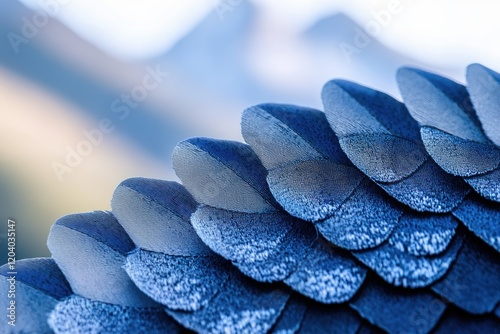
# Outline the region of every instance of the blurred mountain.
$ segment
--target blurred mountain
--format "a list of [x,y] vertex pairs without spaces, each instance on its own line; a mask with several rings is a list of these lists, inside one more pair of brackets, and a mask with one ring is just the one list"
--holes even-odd
[[[333,78],[344,78],[377,88],[393,95],[399,96],[394,75],[400,66],[422,66],[429,68],[429,64],[424,64],[414,59],[409,58],[390,49],[373,37],[366,33],[365,29],[343,13],[339,13],[321,19],[304,32],[303,37],[308,49],[316,59],[317,69],[314,73],[318,75],[318,80],[325,82]],[[383,34],[384,27],[380,27],[380,34]]]
[[[74,66],[65,59],[59,56],[55,50],[50,50],[41,45],[42,35],[61,30],[68,30],[64,26],[54,19],[49,19],[47,25],[39,28],[35,36],[20,44],[16,53],[8,38],[1,38],[0,43],[0,65],[12,72],[25,78],[58,95],[73,104],[97,122],[105,117],[113,120],[119,133],[140,146],[147,152],[156,158],[164,161],[169,159],[170,152],[164,143],[180,141],[185,135],[182,128],[158,116],[159,112],[152,111],[150,106],[141,103],[131,111],[126,121],[119,121],[117,116],[112,110],[113,101],[120,98],[122,94],[130,92],[118,90],[116,86],[105,84],[101,78],[91,75],[81,67]],[[2,3],[2,9],[0,13],[0,35],[7,36],[12,33],[24,38],[23,31],[25,24],[24,18],[31,21],[34,13],[15,0],[7,0]],[[91,52],[96,53],[95,49],[87,42],[77,44],[83,49],[78,51],[84,54]],[[98,62],[109,62],[109,57],[100,51],[100,58]],[[67,32],[66,38],[81,40],[77,35]],[[128,71],[134,70],[134,66],[128,65]],[[73,43],[70,39],[67,46],[71,47]],[[133,88],[132,82],[129,89]],[[118,82],[121,78],[115,78]]]

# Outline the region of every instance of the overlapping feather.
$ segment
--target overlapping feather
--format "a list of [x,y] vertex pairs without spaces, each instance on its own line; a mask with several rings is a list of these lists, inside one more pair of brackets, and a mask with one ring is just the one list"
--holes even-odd
[[[355,333],[381,331],[400,333],[498,332],[500,323],[500,75],[476,63],[467,69],[467,87],[430,73],[414,69],[402,69],[397,73],[404,104],[381,92],[342,80],[327,82],[322,93],[325,112],[291,105],[263,104],[246,109],[242,117],[242,133],[246,143],[195,137],[179,143],[173,154],[174,168],[182,183],[139,178],[125,180],[117,187],[112,200],[112,212],[96,212],[63,217],[54,224],[47,242],[53,258],[19,261],[19,290],[28,311],[20,311],[25,328],[3,328],[5,332],[20,333],[36,327],[58,333],[121,332],[175,333],[187,329],[205,333]],[[0,275],[7,276],[7,267],[1,267]],[[2,282],[0,293],[9,288]]]

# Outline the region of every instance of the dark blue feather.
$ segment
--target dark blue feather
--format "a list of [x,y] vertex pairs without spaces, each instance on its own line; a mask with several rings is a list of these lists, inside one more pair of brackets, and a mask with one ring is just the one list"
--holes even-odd
[[230,278],[221,290],[210,303],[210,307],[205,308],[192,312],[175,311],[167,308],[166,312],[182,325],[197,332],[210,333],[264,333],[271,329],[278,319],[286,304],[290,296],[287,292],[278,287],[256,283],[240,274],[230,275]]
[[232,271],[224,260],[216,255],[210,256],[182,256],[151,252],[139,249],[129,255],[124,268],[132,280],[137,286],[142,291],[157,302],[175,310],[194,311],[207,306],[215,295],[220,292]]
[[319,240],[309,252],[297,270],[284,280],[285,283],[303,295],[311,298],[322,303],[340,303],[350,300],[362,284],[366,275],[366,269],[361,267],[349,256],[340,252],[323,240]]
[[133,249],[133,243],[113,215],[105,212],[92,212],[82,214],[68,215],[58,220],[52,227],[49,235],[47,244],[53,258],[67,279],[74,293],[93,300],[124,306],[143,307],[158,306],[155,302],[139,290],[130,279],[122,267],[126,261],[124,252]]
[[371,248],[377,246],[389,238],[394,229],[398,224],[399,218],[403,213],[393,201],[393,199],[389,197],[380,189],[368,179],[364,178],[354,192],[330,218],[317,222],[316,226],[320,232],[327,240],[340,247],[351,250],[358,250]]
[[416,211],[424,212],[445,213],[449,212],[459,205],[470,191],[470,188],[458,177],[445,173],[435,162],[428,160],[414,174],[407,178],[395,183],[378,183],[384,190],[399,201],[409,206]]
[[337,305],[323,305],[315,303],[311,303],[308,307],[300,329],[297,333],[302,334],[314,334],[318,333],[333,334],[352,334],[357,333],[361,326],[362,321],[356,313],[345,304]]
[[500,173],[498,169],[500,162],[500,149],[491,142],[482,132],[481,124],[471,103],[469,96],[465,87],[446,78],[419,70],[404,68],[398,72],[398,81],[404,101],[413,117],[420,123],[422,140],[431,157],[446,171],[454,175],[461,176],[482,196],[495,201],[500,201]]
[[192,215],[192,223],[200,238],[214,251],[225,258],[230,260],[245,274],[257,280],[266,282],[283,280],[291,274],[310,250],[317,237],[313,226],[283,213],[252,214],[228,211],[209,207],[201,207]]
[[67,215],[60,218],[54,223],[54,227],[58,227],[61,226],[82,233],[98,242],[105,245],[113,250],[118,252],[123,255],[124,255],[135,248],[134,244],[123,228],[117,221],[113,215],[109,212],[101,211],[96,211],[89,213],[83,213]]
[[317,223],[320,231],[329,241],[348,249],[362,249],[378,245],[388,237],[401,214],[401,210],[394,201],[367,182],[363,181],[364,177],[352,164],[341,150],[337,138],[331,129],[324,114],[318,110],[288,105],[266,104],[248,108],[242,115],[242,132],[245,139],[255,151],[268,171],[267,181],[274,197],[287,212],[296,217]]
[[267,178],[270,189],[276,199],[288,213],[298,218],[314,222],[331,217],[358,186],[363,177],[361,173],[354,168],[343,165],[333,163],[327,160],[311,160],[291,164],[286,166],[269,171]]
[[473,64],[468,66],[467,71],[467,89],[479,119],[486,134],[496,145],[500,147],[500,97],[499,93],[500,89],[500,74],[480,64]]
[[114,215],[136,245],[143,249],[173,255],[185,256],[202,255],[210,252],[197,236],[190,223],[190,215],[195,211],[197,204],[189,193],[179,184],[175,182],[142,178],[132,178],[121,182],[114,192],[111,204]]
[[462,247],[459,252],[456,260],[449,271],[443,279],[431,287],[437,293],[469,313],[477,314],[481,314],[493,311],[496,305],[500,303],[500,258],[499,254],[481,241],[473,236],[468,235]]
[[350,304],[360,315],[371,323],[391,333],[428,333],[436,324],[445,310],[446,306],[441,300],[428,291],[422,290],[413,290],[397,289],[381,281],[377,278],[370,277]]
[[258,158],[248,145],[232,141],[227,141],[204,138],[191,138],[180,143],[175,147],[172,158],[175,171],[185,187],[199,203],[223,209],[250,213],[271,212],[276,210],[276,203],[269,190],[265,180],[266,171],[260,163]]
[[269,333],[274,334],[297,333],[301,327],[306,312],[308,308],[307,302],[304,298],[297,294],[293,294],[289,299],[279,318]]
[[[322,96],[326,115],[331,126],[339,138],[340,145],[351,161],[364,173],[379,184],[386,192],[401,202],[418,211],[448,212],[461,202],[469,189],[459,179],[449,177],[430,161],[418,135],[418,125],[410,116],[404,105],[386,94],[343,80],[332,80],[323,87]],[[431,183],[425,182],[431,179],[435,180]]]
[[500,205],[493,202],[487,201],[476,195],[471,195],[464,201],[465,202],[452,212],[467,228],[500,253]]
[[413,118],[422,126],[426,126],[436,128],[463,139],[479,142],[487,143],[488,141],[482,132],[480,123],[474,110],[470,108],[471,104],[466,88],[458,83],[435,74],[412,68],[401,68],[397,74],[397,81],[405,104]]
[[448,173],[459,176],[466,177],[487,173],[497,168],[500,163],[500,150],[496,146],[474,141],[463,139],[435,128],[423,126],[421,130],[422,136],[425,140],[426,149],[436,162]]
[[482,334],[488,333],[489,334],[500,334],[500,319],[490,315],[480,316],[475,316],[459,310],[455,308],[449,307],[445,312],[439,323],[434,330],[433,333],[438,334],[447,334],[451,333],[456,334],[469,334],[473,333]]
[[49,321],[49,325],[56,333],[65,334],[106,333],[150,333],[154,334],[169,333],[175,334],[183,332],[182,328],[176,323],[160,308],[145,308],[131,307],[109,304],[85,298],[77,295],[73,295],[58,304],[50,316]]
[[455,258],[463,240],[463,234],[457,233],[447,249],[437,256],[417,256],[405,251],[399,250],[397,246],[387,242],[373,249],[353,252],[353,255],[357,258],[364,264],[373,270],[386,281],[397,286],[409,287],[414,288],[427,286],[445,275]]
[[[59,300],[68,297],[72,292],[67,281],[53,260],[48,258],[35,258],[31,259],[25,259],[16,261],[13,268],[10,268],[10,264],[5,264],[0,267],[0,306],[3,311],[3,318],[0,324],[0,332],[5,333],[34,333],[39,332],[48,333],[51,331],[47,323],[47,319]],[[13,318],[9,317],[11,314],[11,309],[13,309]],[[9,324],[13,319],[15,326]],[[15,303],[12,308],[11,302]]]
[[455,234],[455,231],[458,225],[458,221],[450,214],[438,215],[434,214],[410,212],[406,212],[401,218],[397,229],[391,236],[387,242],[399,250],[417,256],[434,255],[442,253],[448,246]]
[[495,170],[488,173],[476,176],[469,177],[465,179],[469,185],[473,187],[481,196],[485,198],[493,201],[500,202],[500,168],[495,169]]

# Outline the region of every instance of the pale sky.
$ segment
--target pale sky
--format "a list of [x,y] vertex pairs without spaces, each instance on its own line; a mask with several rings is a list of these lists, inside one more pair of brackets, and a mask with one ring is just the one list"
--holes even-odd
[[[277,0],[257,0],[252,1],[261,8],[265,14],[296,31],[303,29],[322,17],[340,11],[347,14],[363,27],[374,18],[374,13],[386,10],[392,2],[400,3],[401,11],[392,17],[389,24],[383,28],[377,38],[395,50],[436,66],[460,66],[465,63],[478,62],[497,67],[500,57],[499,37],[500,21],[496,19],[500,8],[500,2],[484,0],[443,0],[439,1],[425,0],[336,0],[297,1]],[[126,59],[139,59],[152,57],[165,51],[193,27],[205,15],[215,7],[217,0],[144,0],[140,1],[126,0],[53,0],[62,3],[56,16],[78,34],[112,55]],[[20,0],[34,8],[43,2],[39,0]],[[224,3],[237,4],[239,0],[219,0]],[[450,60],[450,50],[455,56]]]

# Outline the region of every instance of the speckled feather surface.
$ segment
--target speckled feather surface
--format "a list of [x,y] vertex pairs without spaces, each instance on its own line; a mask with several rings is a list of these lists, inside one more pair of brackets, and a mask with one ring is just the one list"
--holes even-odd
[[[53,258],[18,261],[18,293],[25,327],[1,328],[6,334],[33,331],[63,333],[171,333],[195,331],[201,333],[500,333],[500,74],[475,63],[468,67],[466,85],[418,69],[404,68],[396,74],[404,102],[370,88],[343,80],[332,80],[323,87],[324,111],[285,104],[260,104],[243,110],[241,128],[245,143],[207,138],[190,138],[179,143],[173,151],[173,166],[182,183],[144,178],[126,179],[116,189],[111,200],[112,212],[98,211],[61,217],[52,228],[47,242]],[[7,266],[0,267],[2,295],[9,289]]]

